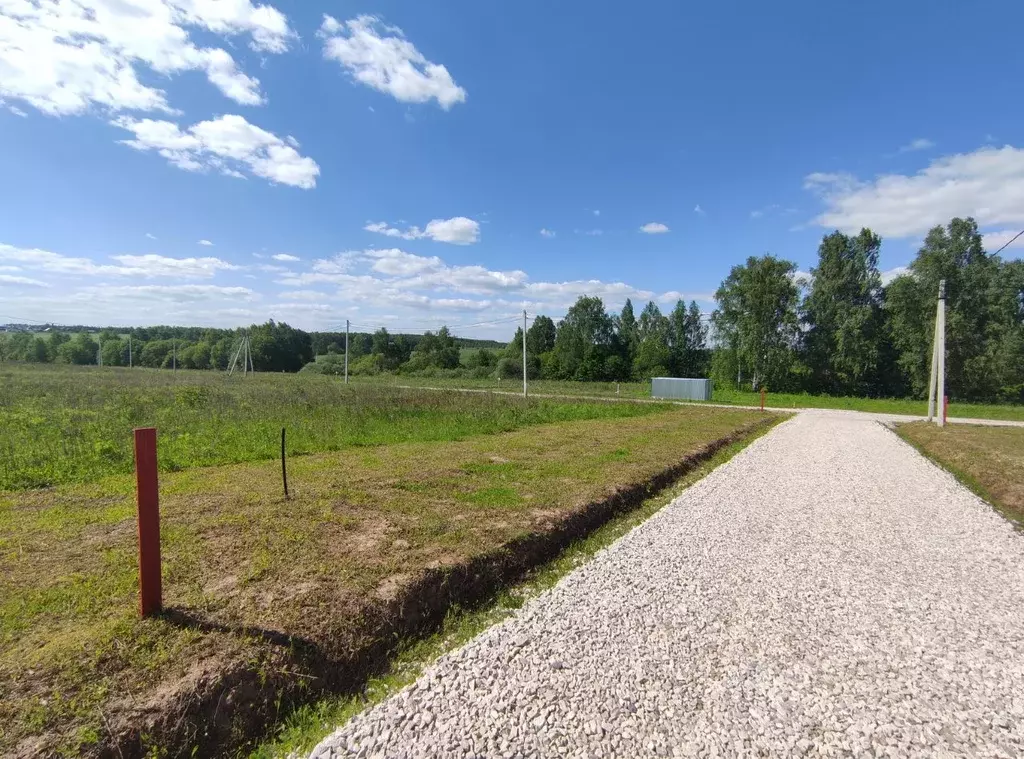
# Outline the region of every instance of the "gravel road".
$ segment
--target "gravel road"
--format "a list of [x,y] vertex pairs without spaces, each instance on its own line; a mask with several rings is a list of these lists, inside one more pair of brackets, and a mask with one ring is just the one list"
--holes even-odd
[[1024,755],[1024,538],[986,505],[876,422],[844,415],[800,414],[757,442],[513,616],[432,665],[415,684],[349,722],[317,747],[312,756],[464,757],[815,756],[949,756],[1016,757]]

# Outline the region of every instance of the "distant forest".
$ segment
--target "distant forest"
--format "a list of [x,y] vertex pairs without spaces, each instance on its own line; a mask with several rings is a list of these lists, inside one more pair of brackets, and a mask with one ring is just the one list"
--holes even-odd
[[[609,313],[600,298],[582,295],[559,322],[540,314],[525,333],[528,377],[585,381],[643,381],[655,376],[712,376],[719,386],[877,397],[923,397],[927,388],[939,281],[947,282],[947,391],[953,399],[1024,403],[1024,260],[1005,260],[986,250],[974,219],[958,219],[932,229],[906,271],[883,286],[878,266],[882,239],[867,228],[852,236],[836,231],[823,237],[809,278],[799,277],[795,263],[764,254],[734,267],[715,293],[716,309],[708,319],[695,303],[677,302],[666,315],[651,301],[637,314],[628,299],[620,313]],[[0,360],[127,366],[130,333],[134,365],[163,368],[226,369],[243,331],[169,327],[100,330],[59,327],[42,336],[39,328],[10,324],[0,336]],[[524,332],[520,326],[509,343],[457,338],[446,328],[424,334],[350,333],[349,372],[354,375],[390,373],[445,377],[521,377]],[[306,332],[273,321],[248,329],[255,370],[339,374],[344,372],[344,332]]]

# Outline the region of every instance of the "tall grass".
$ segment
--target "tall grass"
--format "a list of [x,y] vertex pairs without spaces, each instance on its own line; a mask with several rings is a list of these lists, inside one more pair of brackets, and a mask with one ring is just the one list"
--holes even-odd
[[638,405],[515,399],[501,396],[407,390],[381,385],[344,386],[336,377],[260,374],[244,378],[221,373],[65,366],[8,364],[0,367],[0,491],[95,480],[106,475],[133,471],[132,428],[157,426],[159,463],[163,471],[271,458],[279,453],[280,429],[287,426],[289,454],[337,450],[345,446],[386,444],[407,441],[446,441],[516,429],[527,425],[580,419],[634,416],[660,410]]

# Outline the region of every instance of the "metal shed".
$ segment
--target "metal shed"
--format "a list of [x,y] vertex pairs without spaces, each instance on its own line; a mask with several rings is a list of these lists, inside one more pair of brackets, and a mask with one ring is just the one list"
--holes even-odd
[[652,379],[652,398],[680,400],[712,401],[712,379],[677,378],[658,377]]

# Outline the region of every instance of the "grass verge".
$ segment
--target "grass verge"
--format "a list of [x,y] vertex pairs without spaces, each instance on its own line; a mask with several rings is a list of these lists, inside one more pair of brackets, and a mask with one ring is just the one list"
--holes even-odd
[[[914,399],[882,398],[869,398],[768,392],[766,402],[769,407],[780,409],[815,408],[859,411],[900,415],[925,416],[927,409],[926,401]],[[650,399],[650,383],[581,382],[548,380],[530,381],[531,392],[541,395],[614,399]],[[356,379],[362,385],[429,387],[448,389],[469,389],[518,392],[521,388],[521,381],[486,379],[450,379],[387,375],[374,377],[362,377]],[[1024,406],[1004,404],[983,404],[951,402],[948,413],[954,417],[1024,421]],[[753,392],[715,388],[712,403],[755,407],[760,405],[760,394]]]
[[553,586],[564,576],[659,511],[684,491],[769,431],[782,417],[774,417],[770,424],[760,426],[718,450],[709,458],[698,464],[667,489],[645,499],[634,509],[615,516],[587,535],[574,541],[552,560],[530,570],[522,581],[489,596],[476,606],[466,607],[456,606],[449,610],[437,631],[425,637],[402,640],[385,672],[370,678],[359,693],[335,696],[302,706],[289,715],[275,728],[271,739],[258,746],[250,755],[250,759],[273,759],[286,756],[305,755],[321,740],[358,713],[384,700],[416,680],[428,665],[444,654],[458,648],[486,629],[510,617],[527,602]]
[[245,744],[297,704],[351,688],[386,665],[398,641],[435,625],[454,603],[474,603],[554,555],[568,543],[667,484],[707,452],[709,444],[743,434],[763,417],[750,411],[677,406],[641,417],[563,422],[455,442],[407,443],[304,456],[290,462],[291,500],[281,497],[279,467],[268,462],[181,471],[164,476],[160,485],[166,615],[142,621],[137,618],[132,478],[118,475],[92,483],[47,490],[0,493],[0,692],[1,754],[38,755],[206,755]]
[[950,472],[967,487],[989,503],[1018,526],[1024,528],[1024,428],[963,425],[948,425],[943,428],[924,422],[897,425],[897,434],[923,454]]

